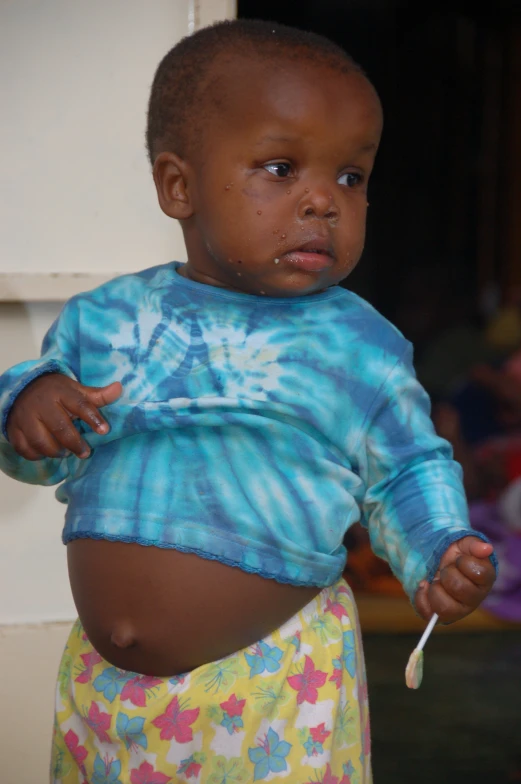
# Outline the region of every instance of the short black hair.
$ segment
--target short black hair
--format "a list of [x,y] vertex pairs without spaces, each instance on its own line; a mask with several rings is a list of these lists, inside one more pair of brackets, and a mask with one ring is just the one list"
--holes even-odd
[[209,115],[207,97],[207,89],[211,83],[212,66],[218,56],[222,54],[256,57],[266,62],[274,58],[296,60],[302,59],[330,66],[342,72],[357,71],[363,73],[361,67],[339,46],[324,36],[269,21],[239,19],[223,21],[202,29],[178,42],[164,57],[157,68],[151,90],[148,108],[146,138],[149,159],[152,164],[159,153],[166,150],[184,157],[200,139],[202,129]]

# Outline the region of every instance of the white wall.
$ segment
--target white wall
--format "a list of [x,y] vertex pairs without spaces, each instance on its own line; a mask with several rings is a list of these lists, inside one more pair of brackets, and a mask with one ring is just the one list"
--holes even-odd
[[3,151],[1,179],[2,196],[1,263],[2,272],[78,271],[126,272],[185,255],[179,225],[163,216],[157,206],[144,149],[145,112],[150,85],[159,60],[182,34],[188,33],[190,0],[89,0],[20,0],[0,3],[0,70],[3,82],[0,147]]
[[[39,287],[48,301],[50,281],[56,284],[57,299],[89,285],[88,278],[74,278],[73,273],[109,275],[137,269],[185,256],[180,229],[164,217],[157,206],[144,151],[145,112],[148,89],[160,57],[190,28],[235,15],[233,0],[0,0],[0,70],[2,74],[2,120],[0,124],[0,370],[38,354],[42,336],[61,308],[61,302],[38,302]],[[60,654],[75,612],[68,584],[65,549],[60,539],[65,509],[55,501],[52,489],[18,484],[0,473],[0,784],[43,784],[48,778],[54,683]],[[37,278],[53,271],[70,275],[66,285],[60,285],[60,278]],[[1,302],[6,299],[22,299],[26,290],[33,302]]]

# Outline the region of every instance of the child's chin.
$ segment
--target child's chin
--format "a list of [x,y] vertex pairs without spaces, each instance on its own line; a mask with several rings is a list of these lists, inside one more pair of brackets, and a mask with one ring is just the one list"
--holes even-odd
[[322,292],[328,288],[332,284],[316,281],[307,281],[286,287],[281,287],[269,293],[273,297],[283,297],[285,298],[311,295]]

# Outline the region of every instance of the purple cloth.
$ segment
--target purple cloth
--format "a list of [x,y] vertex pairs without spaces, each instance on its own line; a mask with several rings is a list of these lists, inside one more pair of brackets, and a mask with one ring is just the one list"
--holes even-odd
[[512,622],[521,622],[521,536],[509,530],[502,518],[496,503],[480,501],[470,504],[470,520],[473,527],[482,534],[486,535],[494,546],[499,564],[498,577],[491,592],[481,607],[501,619]]

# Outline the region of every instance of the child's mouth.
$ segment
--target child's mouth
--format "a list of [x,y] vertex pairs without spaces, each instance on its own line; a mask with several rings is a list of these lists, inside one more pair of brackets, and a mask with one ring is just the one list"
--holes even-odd
[[327,241],[321,238],[315,238],[283,254],[281,259],[302,270],[312,272],[319,272],[330,267],[334,264],[334,256],[333,251]]

